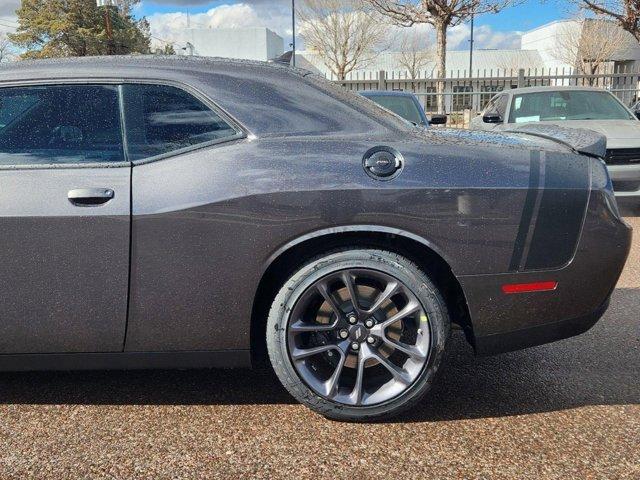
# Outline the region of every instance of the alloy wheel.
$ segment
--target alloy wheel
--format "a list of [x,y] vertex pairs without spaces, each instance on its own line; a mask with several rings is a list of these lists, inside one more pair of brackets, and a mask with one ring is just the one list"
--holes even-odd
[[317,394],[331,401],[347,405],[362,406],[374,405],[393,399],[411,387],[427,363],[431,347],[431,334],[427,314],[414,293],[399,280],[385,273],[373,269],[355,268],[331,273],[316,281],[303,293],[292,309],[287,328],[287,343],[290,359],[300,378]]

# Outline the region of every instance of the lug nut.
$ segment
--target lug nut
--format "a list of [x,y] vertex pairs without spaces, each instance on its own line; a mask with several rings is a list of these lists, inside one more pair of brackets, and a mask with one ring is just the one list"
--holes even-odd
[[349,335],[348,331],[345,329],[343,329],[339,331],[339,337],[342,339],[346,339]]
[[375,321],[372,319],[367,319],[365,322],[365,326],[368,328],[372,328],[375,324]]
[[358,351],[360,347],[359,343],[355,342],[354,341],[351,345],[351,347],[352,349]]
[[371,344],[371,345],[375,343],[376,341],[374,337],[372,336],[368,336],[367,339],[367,343]]
[[347,318],[348,323],[352,324],[353,325],[357,323],[357,317],[354,315],[349,315]]

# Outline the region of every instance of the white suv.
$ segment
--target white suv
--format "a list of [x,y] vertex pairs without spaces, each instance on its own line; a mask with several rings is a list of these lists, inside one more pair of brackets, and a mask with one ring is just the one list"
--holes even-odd
[[624,105],[611,93],[602,89],[587,87],[532,87],[507,90],[493,97],[483,112],[471,120],[470,129],[502,131],[510,130],[518,124],[533,123],[556,124],[560,126],[594,130],[607,137],[607,155],[605,159],[613,181],[615,193],[619,197],[631,197],[640,199],[640,123],[638,115]]

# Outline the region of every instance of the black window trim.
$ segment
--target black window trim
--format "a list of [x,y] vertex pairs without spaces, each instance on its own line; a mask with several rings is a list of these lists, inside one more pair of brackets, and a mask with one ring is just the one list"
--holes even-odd
[[[232,116],[218,105],[209,97],[198,89],[188,84],[172,80],[149,78],[106,77],[81,78],[65,78],[0,81],[0,89],[7,88],[41,86],[88,85],[117,85],[122,141],[124,149],[124,160],[120,162],[102,162],[43,164],[27,165],[29,164],[0,165],[0,170],[70,169],[87,168],[131,168],[132,166],[155,162],[218,145],[251,138],[252,134],[245,128]],[[175,87],[193,96],[218,115],[234,129],[236,134],[186,147],[150,157],[133,161],[129,160],[126,137],[125,108],[122,88],[123,84],[153,85]]]

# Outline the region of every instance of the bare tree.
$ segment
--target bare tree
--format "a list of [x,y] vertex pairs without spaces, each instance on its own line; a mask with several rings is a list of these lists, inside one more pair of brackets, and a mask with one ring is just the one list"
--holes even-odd
[[441,114],[444,110],[443,94],[444,90],[444,79],[446,71],[447,30],[469,19],[472,14],[496,13],[508,6],[517,2],[519,0],[361,0],[365,3],[370,5],[380,13],[390,18],[395,25],[409,27],[418,24],[429,24],[434,27],[436,34],[436,41],[437,75],[441,80],[438,84],[438,109]]
[[633,35],[638,42],[640,42],[640,0],[571,0],[586,10],[614,21],[625,30]]
[[[425,44],[424,39],[420,39],[416,34],[410,34],[403,37],[401,44],[401,49],[398,61],[399,65],[408,72],[411,80],[416,80],[419,76],[420,70],[434,60],[435,56],[432,48],[428,48]],[[412,84],[414,91],[416,86]]]
[[340,80],[344,80],[351,71],[364,67],[371,61],[384,41],[386,29],[380,27],[381,19],[374,12],[363,9],[358,0],[305,0],[298,4],[297,12],[301,20],[301,34],[304,38],[306,48],[313,50],[318,54],[327,68]]
[[[606,63],[610,62],[625,44],[628,39],[628,34],[618,24],[611,21],[598,19],[578,19],[566,23],[560,27],[555,47],[549,53],[559,61],[574,67],[579,74],[594,75],[602,70]],[[593,78],[588,81],[593,85]]]

